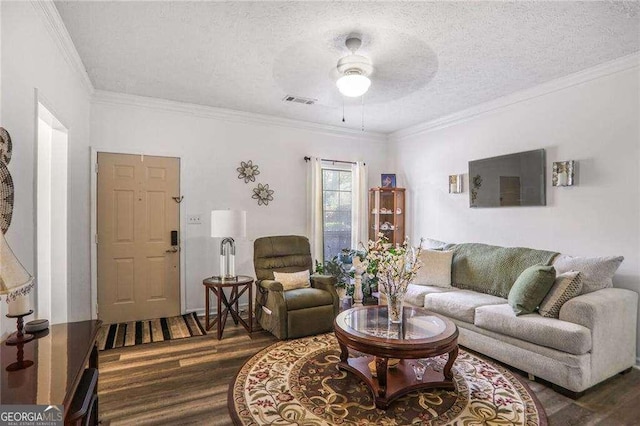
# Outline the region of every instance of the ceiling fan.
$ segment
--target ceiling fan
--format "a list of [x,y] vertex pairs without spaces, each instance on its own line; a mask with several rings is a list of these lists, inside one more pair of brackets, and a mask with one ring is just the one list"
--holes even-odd
[[351,52],[351,54],[341,58],[337,64],[337,70],[341,76],[336,82],[337,88],[344,96],[351,97],[359,97],[365,94],[368,90],[371,84],[369,77],[373,71],[373,67],[370,59],[364,56],[356,54],[357,50],[361,47],[362,43],[361,39],[357,37],[350,37],[345,42],[346,46]]

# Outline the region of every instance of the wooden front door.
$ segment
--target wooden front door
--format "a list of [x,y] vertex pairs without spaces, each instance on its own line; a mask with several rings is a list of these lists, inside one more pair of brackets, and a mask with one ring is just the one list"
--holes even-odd
[[179,174],[180,160],[176,158],[104,153],[98,153],[97,225],[98,273],[98,317],[106,323],[132,321],[180,315],[180,295],[179,246],[172,246],[171,235],[174,230],[179,236],[179,204],[172,198],[180,195]]

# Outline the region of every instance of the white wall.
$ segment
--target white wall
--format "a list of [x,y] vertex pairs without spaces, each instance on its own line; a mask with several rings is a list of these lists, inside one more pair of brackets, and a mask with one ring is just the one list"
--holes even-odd
[[[323,158],[346,160],[364,160],[369,167],[369,185],[379,185],[379,176],[384,167],[386,147],[384,138],[375,140],[365,136],[342,136],[323,132],[277,125],[236,122],[160,109],[98,101],[93,104],[91,118],[91,145],[99,151],[130,152],[181,157],[182,176],[184,180],[181,184],[186,214],[202,214],[202,225],[188,225],[181,232],[186,251],[186,307],[188,311],[204,309],[203,279],[219,271],[219,240],[210,238],[210,211],[214,209],[241,209],[247,211],[247,240],[237,242],[236,273],[253,276],[253,240],[259,236],[289,234],[307,235],[307,163],[303,160],[303,156],[319,156]],[[251,160],[260,167],[256,183],[247,184],[237,178],[236,168],[246,160]],[[251,197],[253,188],[258,182],[268,183],[275,192],[273,201],[267,206],[260,206]],[[83,155],[85,174],[78,181],[84,192],[89,170],[88,155]],[[88,146],[83,151],[88,154]]]
[[[28,271],[35,274],[35,182],[37,115],[36,88],[44,103],[69,131],[69,180],[79,179],[77,171],[71,163],[80,163],[79,156],[83,155],[82,164],[87,167],[87,154],[77,150],[77,146],[86,146],[89,139],[89,94],[75,70],[64,55],[52,33],[35,5],[30,2],[0,2],[1,14],[1,87],[2,125],[11,133],[13,144],[13,155],[9,168],[15,184],[15,204],[12,224],[6,236],[9,244]],[[75,232],[69,246],[69,297],[77,297],[70,309],[78,309],[78,315],[70,315],[70,319],[87,318],[89,294],[89,254],[73,243],[84,239],[88,240],[89,218],[79,214],[76,205],[88,204],[88,184],[87,191],[77,191],[75,187],[69,190],[69,223],[74,225],[69,228],[82,231]],[[2,337],[15,329],[15,321],[10,321],[5,317],[6,305],[3,298],[0,304],[0,320]]]
[[[413,240],[422,236],[450,242],[482,242],[490,244],[548,249],[574,255],[587,256],[623,255],[625,259],[614,280],[614,286],[640,291],[640,130],[639,71],[637,67],[508,106],[448,127],[398,139],[393,144],[398,170],[410,193]],[[546,149],[547,165],[547,207],[469,208],[469,177],[465,175],[464,194],[448,194],[447,177],[451,174],[468,173],[468,161],[539,148]],[[578,160],[578,186],[567,188],[551,187],[552,161]]]

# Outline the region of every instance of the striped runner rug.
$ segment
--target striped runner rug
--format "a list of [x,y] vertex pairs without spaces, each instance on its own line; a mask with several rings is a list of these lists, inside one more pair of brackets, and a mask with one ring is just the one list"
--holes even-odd
[[199,320],[195,312],[183,315],[150,320],[138,321],[103,325],[99,332],[97,341],[99,350],[105,350],[136,345],[207,335]]

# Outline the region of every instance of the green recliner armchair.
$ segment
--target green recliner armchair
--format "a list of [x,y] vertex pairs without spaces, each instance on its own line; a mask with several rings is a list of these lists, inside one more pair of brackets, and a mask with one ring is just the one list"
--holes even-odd
[[258,238],[254,243],[254,266],[257,278],[256,283],[257,288],[255,314],[257,320],[263,329],[267,330],[280,339],[290,339],[332,331],[334,319],[339,310],[339,298],[335,290],[336,278],[331,276],[311,275],[311,287],[284,291],[281,283],[274,280],[274,272],[298,272],[306,269],[312,273],[313,266],[308,238],[300,236],[274,236]]

